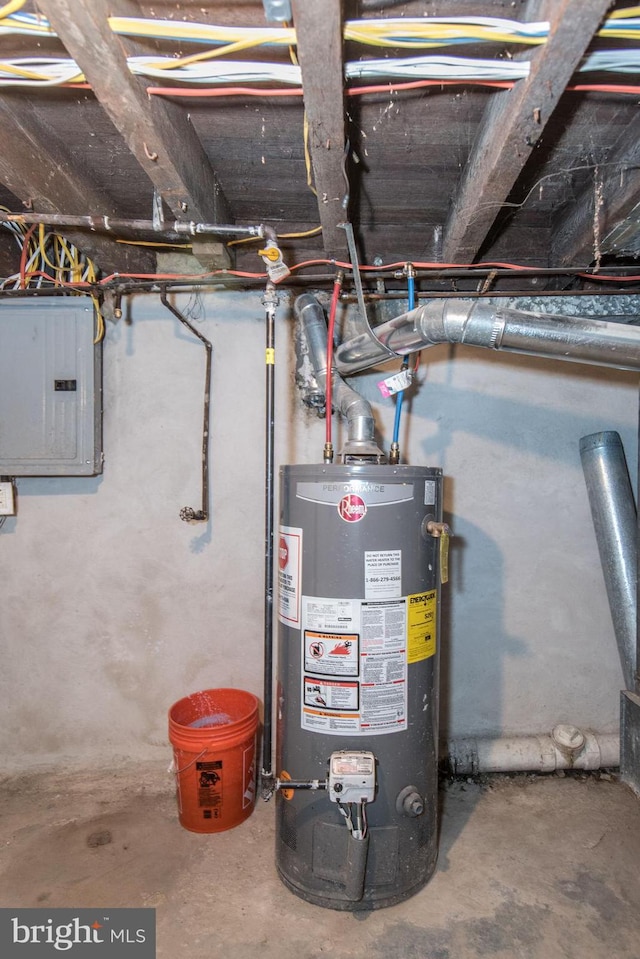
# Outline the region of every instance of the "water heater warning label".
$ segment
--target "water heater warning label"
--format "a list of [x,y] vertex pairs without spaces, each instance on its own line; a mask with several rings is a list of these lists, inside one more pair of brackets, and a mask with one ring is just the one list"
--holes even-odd
[[284,624],[294,628],[300,628],[301,609],[300,605],[301,597],[302,529],[280,526],[278,540],[278,604],[279,618]]
[[[301,721],[302,728],[337,736],[347,732],[356,735],[382,734],[407,729],[407,598],[368,600],[302,596]],[[393,557],[386,555],[393,569],[397,568]]]
[[359,636],[356,632],[352,634],[336,633],[324,633],[316,631],[305,630],[304,634],[305,650],[305,670],[316,674],[325,675],[357,676],[359,671]]

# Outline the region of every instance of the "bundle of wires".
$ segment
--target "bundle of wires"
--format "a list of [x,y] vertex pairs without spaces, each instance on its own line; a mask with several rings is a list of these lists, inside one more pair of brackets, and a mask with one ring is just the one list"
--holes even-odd
[[[97,280],[96,272],[93,262],[62,236],[56,233],[46,231],[43,224],[28,227],[18,221],[3,221],[0,226],[12,234],[20,251],[20,270],[0,282],[0,290],[40,289],[65,287],[81,283],[95,284]],[[99,342],[105,335],[104,320],[97,297],[91,293],[96,315],[96,334],[95,341]],[[78,291],[70,290],[76,296]],[[2,207],[3,212],[10,212]]]
[[[300,94],[301,74],[294,57],[294,63],[219,60],[257,47],[292,48],[297,40],[292,27],[227,27],[194,22],[111,16],[108,23],[117,35],[207,45],[208,49],[185,56],[137,56],[127,59],[132,73],[154,79],[160,78],[199,88],[203,84],[224,85],[275,83],[298,88],[290,93]],[[549,21],[527,22],[490,17],[425,17],[351,20],[344,24],[344,40],[370,47],[421,49],[465,44],[526,45],[533,46],[545,43],[550,31]],[[345,63],[346,80],[406,79],[472,83],[499,82],[508,85],[528,75],[529,64],[527,60],[492,59],[440,56],[421,56],[408,58],[363,59]],[[27,57],[0,62],[0,86],[18,87],[79,85],[86,82],[81,70],[71,59],[58,57]],[[0,8],[0,32],[56,37],[47,20],[38,14],[22,12],[26,0],[12,0]],[[578,71],[582,72],[639,73],[640,52],[632,49],[597,50],[586,57]],[[604,24],[597,36],[612,39],[640,40],[640,5],[615,11]],[[170,88],[150,88],[149,93],[160,94],[169,92]]]
[[[550,29],[549,21],[527,22],[502,18],[478,17],[437,17],[348,20],[344,26],[344,40],[363,45],[400,48],[423,48],[477,43],[538,45],[546,42]],[[229,53],[262,45],[288,47],[295,44],[295,30],[290,27],[227,27],[195,22],[129,17],[109,17],[112,31],[118,35],[230,47],[224,52]],[[21,12],[27,0],[14,0],[0,9],[0,33],[33,35],[56,37],[46,18],[36,13]],[[640,31],[640,5],[612,12],[596,35],[603,38],[638,40]]]
[[[528,76],[531,64],[525,60],[494,60],[430,55],[410,58],[374,59],[348,62],[344,66],[346,80],[367,80],[426,79],[445,82],[469,82],[504,81],[513,82]],[[223,85],[277,83],[301,89],[301,68],[294,64],[239,61],[224,61],[181,63],[173,58],[138,56],[129,58],[128,64],[132,74],[197,86],[205,84]],[[41,87],[82,84],[86,80],[74,60],[61,58],[21,58],[0,62],[0,86],[21,87]],[[640,50],[605,50],[592,53],[585,58],[577,72],[640,73]]]

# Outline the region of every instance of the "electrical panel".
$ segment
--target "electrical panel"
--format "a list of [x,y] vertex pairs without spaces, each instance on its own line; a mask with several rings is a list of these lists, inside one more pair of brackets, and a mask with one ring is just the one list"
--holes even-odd
[[102,472],[102,389],[101,344],[94,344],[95,324],[94,309],[85,298],[62,296],[52,297],[7,298],[0,300],[0,476],[65,476],[93,475]]

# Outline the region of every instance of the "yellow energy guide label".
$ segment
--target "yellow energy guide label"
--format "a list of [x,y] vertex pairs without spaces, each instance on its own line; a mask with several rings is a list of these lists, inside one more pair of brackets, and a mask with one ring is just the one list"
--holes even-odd
[[408,596],[407,639],[407,660],[409,664],[421,661],[436,654],[436,627],[437,595],[435,589],[425,592]]

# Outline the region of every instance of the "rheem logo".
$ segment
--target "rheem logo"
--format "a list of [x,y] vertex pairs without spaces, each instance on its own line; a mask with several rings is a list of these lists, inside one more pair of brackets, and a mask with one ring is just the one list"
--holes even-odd
[[357,522],[363,519],[367,511],[367,507],[364,501],[359,495],[351,493],[342,497],[338,504],[338,512],[342,520],[346,522]]

